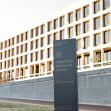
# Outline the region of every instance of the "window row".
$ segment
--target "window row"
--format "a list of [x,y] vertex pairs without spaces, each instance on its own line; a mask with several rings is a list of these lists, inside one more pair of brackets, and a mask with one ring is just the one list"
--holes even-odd
[[[62,30],[59,32],[59,36],[58,37],[58,32],[52,33],[54,34],[47,35],[47,37],[45,41],[45,37],[42,37],[39,39],[34,40],[30,42],[30,50],[36,49],[40,47],[44,47],[45,45],[49,45],[54,42],[52,41],[54,40],[60,40],[64,39],[65,35],[65,32],[66,31]],[[70,37],[73,33],[73,29],[70,29],[69,31]]]
[[4,56],[5,59],[6,58],[14,56],[14,53],[15,49],[13,48],[11,49],[10,49],[6,51],[4,51],[4,55],[3,56],[3,52],[0,53],[0,60],[2,60]]
[[[26,41],[28,38],[28,32],[24,32],[26,33],[23,33],[17,36],[10,39],[4,41],[4,42],[5,43],[1,42],[0,47],[1,51],[3,48],[4,47],[4,49],[12,46],[18,43]],[[3,45],[4,43],[4,46]]]
[[[15,48],[14,48],[4,51],[4,55],[3,56],[3,52],[0,52],[0,60],[2,60],[4,56],[5,59],[6,58],[11,57],[15,55]],[[27,52],[28,48],[28,43],[26,43],[20,46],[17,46],[16,49],[16,55],[21,54],[25,52]]]
[[4,67],[2,64],[3,62],[1,62],[0,68],[3,69],[10,68],[15,66],[24,65],[22,64],[27,64],[28,60],[28,55],[26,55],[18,57],[15,59],[16,58],[5,61],[4,62]]
[[100,11],[101,9],[105,9],[103,10],[110,8],[111,6],[111,0],[103,0],[103,7],[102,4],[102,0],[98,0],[94,2],[94,13],[96,13]]
[[31,65],[30,68],[30,73],[31,75],[34,74],[40,73],[40,75],[45,75],[45,73],[50,74],[48,72],[52,71],[52,62],[51,61],[47,61],[46,65],[44,62],[39,64]]
[[[53,55],[53,51],[52,51],[52,48],[49,48],[46,50],[46,53],[45,53],[45,50],[41,50],[36,52],[30,53],[30,62],[34,62],[39,60],[42,60],[45,59],[46,56],[47,58],[52,58],[52,55]],[[45,55],[46,54],[46,55]]]
[[[47,30],[48,32],[52,30],[53,29],[58,29],[56,28],[64,26],[65,22],[65,16],[61,16],[61,18],[60,16],[58,21],[58,18],[54,19],[53,21],[49,21],[47,24]],[[83,7],[83,14],[81,13],[81,9],[79,9],[75,10],[76,20],[77,20],[81,19],[81,15],[83,15],[83,17],[85,17],[89,16],[90,10],[90,9],[89,5],[87,5]],[[95,1],[94,4],[94,13],[96,13],[100,11],[102,6],[102,4],[101,0],[97,0],[99,1]],[[37,36],[40,34],[38,33],[43,34],[45,31],[45,25],[41,25],[40,27],[35,28],[35,36]],[[103,9],[105,9],[110,8],[111,4],[111,1],[109,0],[103,0]],[[72,12],[68,13],[68,18],[67,16],[68,22],[68,23],[72,23],[74,20],[74,14],[75,13]],[[34,36],[34,29],[32,29],[31,32],[31,38],[35,37]]]
[[[53,51],[52,53],[52,48],[48,48],[46,52],[46,53],[45,52],[45,50],[41,50],[36,52],[30,53],[30,62],[34,62],[39,60],[43,60],[45,58],[45,54],[47,55],[46,56],[47,58],[51,58],[53,54],[52,55]],[[16,59],[12,59],[5,61],[4,62],[4,68],[7,68],[14,67],[14,63],[15,63],[16,66],[23,65],[23,64],[27,64],[28,60],[28,55],[23,55],[25,56],[16,57]],[[15,61],[16,62],[14,62],[14,61]],[[1,67],[2,69],[2,66]]]
[[[111,49],[104,49],[104,51],[103,51],[103,56],[102,56],[101,50],[94,51],[93,64],[94,64],[94,66],[98,67],[97,66],[100,66],[100,64],[96,64],[102,62],[102,57],[103,57],[103,65],[108,65],[108,64],[106,64],[106,62],[110,62],[111,65]],[[77,64],[78,64],[78,66],[82,66],[82,65],[90,65],[92,59],[90,58],[90,54],[89,53],[85,54],[82,56],[81,55],[77,57]],[[82,58],[83,57],[83,58]]]
[[22,45],[16,47],[16,55],[20,54],[21,52],[21,54],[28,51],[28,43],[26,43]]
[[[16,68],[14,72],[14,70],[8,70],[1,73],[0,74],[1,79],[6,80],[4,81],[9,81],[19,79],[27,78],[28,76],[32,77],[43,76],[46,74],[48,75],[51,74],[52,68],[52,62],[51,61],[47,61],[47,64],[43,63],[32,65],[30,67],[30,73],[28,67],[27,66],[25,67]],[[46,70],[48,72],[45,72],[45,68]]]
[[[110,13],[106,13],[108,14],[103,15],[103,21],[100,20],[102,19],[100,17],[94,18],[94,30],[96,30],[102,27],[102,22],[103,22],[103,27],[105,27],[111,25],[111,14]],[[75,29],[76,27],[75,31],[76,29],[76,36],[80,35],[81,33],[82,35],[82,29],[83,29],[83,33],[86,33],[90,31],[90,21],[85,21],[85,23],[84,21],[82,25],[81,23],[76,25]],[[81,26],[83,25],[83,27]]]
[[90,37],[89,36],[85,37],[84,37],[81,39],[77,39],[77,43],[76,41],[77,47],[76,45],[77,49],[77,50],[84,49],[86,49],[90,47],[90,42],[93,42],[93,46],[98,46],[102,44],[104,44],[111,43],[111,30],[107,30],[103,32],[103,36],[102,38],[101,33],[94,34],[93,39],[93,41],[90,41]]
[[28,67],[27,66],[25,67],[18,68],[14,71],[15,70],[8,70],[3,72],[2,75],[2,79],[5,81],[9,81],[18,79],[27,78],[28,76]]
[[110,13],[106,13],[108,14],[103,15],[103,20],[102,22],[100,17],[94,18],[94,29],[98,29],[101,28],[103,22],[103,27],[105,27],[111,25],[111,14]]
[[28,32],[23,33],[21,34],[16,36],[16,44],[21,43],[19,42],[23,42],[27,40],[28,40]]

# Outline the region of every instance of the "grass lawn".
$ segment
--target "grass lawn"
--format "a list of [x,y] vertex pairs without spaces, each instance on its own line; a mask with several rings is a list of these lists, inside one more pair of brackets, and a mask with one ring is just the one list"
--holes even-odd
[[51,107],[39,105],[33,105],[29,104],[17,103],[11,102],[13,103],[9,102],[4,102],[0,101],[0,111],[53,111],[53,108]]

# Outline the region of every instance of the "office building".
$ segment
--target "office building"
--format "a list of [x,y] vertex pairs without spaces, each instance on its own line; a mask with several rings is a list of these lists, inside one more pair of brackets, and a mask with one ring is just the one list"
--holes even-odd
[[[101,69],[111,67],[111,0],[87,0],[89,1],[82,0],[78,0],[78,1],[63,11],[62,11],[53,17],[49,18],[35,27],[34,27],[27,31],[20,34],[18,34],[13,37],[3,41],[0,41],[0,80],[2,83],[10,81],[17,81],[30,79],[37,78],[48,77],[53,76],[53,40],[58,40],[76,38],[77,58],[77,66],[78,72],[80,72]],[[74,52],[69,52],[72,53]]]

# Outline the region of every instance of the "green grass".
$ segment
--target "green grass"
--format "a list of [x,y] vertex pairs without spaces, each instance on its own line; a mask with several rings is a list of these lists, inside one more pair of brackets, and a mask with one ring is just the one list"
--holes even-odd
[[0,102],[0,111],[53,111],[53,108],[51,107],[38,105],[24,104],[20,103],[16,103],[4,102]]

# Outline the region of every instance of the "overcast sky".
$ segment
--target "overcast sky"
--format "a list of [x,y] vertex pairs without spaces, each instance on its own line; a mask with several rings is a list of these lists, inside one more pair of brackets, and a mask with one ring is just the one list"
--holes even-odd
[[44,20],[44,18],[48,17],[52,15],[53,15],[66,7],[70,5],[76,1],[78,0],[0,0],[0,41],[14,36],[27,30],[31,28],[37,24],[42,20]]

